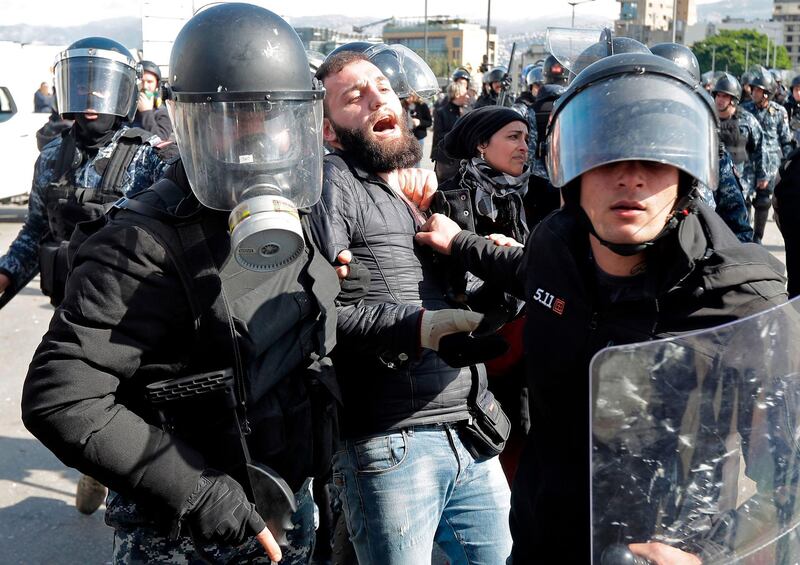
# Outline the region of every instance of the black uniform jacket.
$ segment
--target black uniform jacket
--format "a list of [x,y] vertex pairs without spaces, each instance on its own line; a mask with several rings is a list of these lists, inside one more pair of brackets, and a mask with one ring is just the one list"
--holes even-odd
[[649,340],[730,322],[786,300],[782,267],[761,245],[740,243],[719,217],[704,205],[683,220],[678,230],[661,239],[648,257],[645,291],[635,299],[614,301],[597,295],[596,268],[591,260],[588,233],[577,213],[568,208],[551,213],[532,233],[525,248],[502,248],[464,230],[454,240],[451,254],[473,273],[525,299],[528,303],[525,350],[531,401],[531,432],[512,489],[511,525],[514,538],[514,563],[536,563],[555,552],[564,563],[589,563],[589,364],[593,355],[603,347]]
[[[108,487],[149,508],[168,522],[175,517],[207,466],[228,472],[241,481],[242,454],[229,407],[215,405],[187,411],[185,433],[171,433],[162,429],[157,412],[145,399],[145,386],[156,381],[227,368],[233,363],[225,350],[233,331],[229,323],[212,324],[210,310],[200,309],[197,322],[173,258],[176,246],[166,245],[142,226],[142,215],[123,209],[83,243],[75,256],[64,299],[32,360],[23,390],[22,415],[25,426],[66,464],[98,479]],[[203,219],[202,229],[218,272],[215,276],[223,286],[247,377],[248,419],[254,432],[248,437],[252,458],[273,467],[294,487],[311,474],[307,458],[311,452],[310,424],[302,402],[304,370],[311,364],[309,357],[319,351],[320,303],[329,300],[331,314],[339,285],[331,265],[320,257],[312,262],[309,249],[290,266],[272,273],[257,273],[240,268],[232,258],[226,213],[203,208],[190,196]],[[136,200],[156,207],[160,202],[154,191],[144,191]],[[190,194],[185,176],[176,180]],[[327,289],[327,297],[320,297],[320,287]]]

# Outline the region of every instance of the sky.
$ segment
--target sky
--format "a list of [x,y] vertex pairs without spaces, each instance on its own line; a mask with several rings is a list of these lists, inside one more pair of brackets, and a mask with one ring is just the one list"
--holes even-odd
[[[208,0],[3,0],[3,10],[2,25],[20,24],[65,26],[76,25],[89,21],[120,17],[140,17],[143,3],[156,4],[161,12],[166,12],[173,9],[198,8],[206,4]],[[421,17],[424,13],[425,0],[408,0],[404,2],[388,3],[359,0],[298,0],[292,3],[281,0],[250,0],[285,16],[294,16],[338,14],[353,16],[373,16],[377,19],[389,17]],[[539,16],[570,16],[571,9],[566,0],[492,0],[492,19],[507,20],[533,19]],[[487,9],[487,0],[428,0],[428,14],[458,16],[474,21],[485,21]],[[590,0],[575,7],[576,16],[596,16],[614,19],[619,11],[619,3],[615,0]],[[715,0],[695,0],[699,4],[711,3]],[[384,10],[381,6],[392,6]]]
[[[141,15],[142,3],[152,0],[38,0],[3,0],[3,16],[0,24],[11,25],[24,23],[31,25],[77,25],[87,21],[121,17],[137,17]],[[375,15],[376,19],[393,16],[398,17],[423,16],[425,0],[410,0],[389,4],[381,2],[357,0],[298,0],[294,2],[261,0],[250,0],[282,15],[289,16],[340,14],[351,16]],[[492,19],[527,19],[539,16],[570,15],[571,9],[566,0],[492,0]],[[473,20],[486,20],[487,0],[428,0],[428,14],[458,16]],[[614,0],[592,0],[576,7],[576,15],[597,15],[612,18],[619,12],[619,4]],[[204,0],[162,0],[155,2],[163,9],[168,10],[170,5],[179,5],[200,7],[208,2]],[[385,10],[381,6],[392,6]]]

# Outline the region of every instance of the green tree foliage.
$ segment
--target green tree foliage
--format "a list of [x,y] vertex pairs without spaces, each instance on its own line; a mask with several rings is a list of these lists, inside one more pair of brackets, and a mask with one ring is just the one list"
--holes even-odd
[[[749,59],[747,63],[749,67],[758,64],[773,68],[773,47],[772,40],[769,41],[769,64],[765,65],[767,53],[768,36],[753,29],[744,30],[722,30],[716,35],[694,44],[691,47],[698,59],[702,72],[712,71],[712,58],[714,62],[714,70],[730,72],[738,77],[745,71],[746,58],[749,44]],[[784,46],[778,46],[774,69],[791,69],[791,61]]]

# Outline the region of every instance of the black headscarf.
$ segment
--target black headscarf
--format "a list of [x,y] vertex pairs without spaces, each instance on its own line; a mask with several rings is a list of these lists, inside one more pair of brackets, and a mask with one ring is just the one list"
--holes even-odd
[[477,145],[488,141],[496,132],[511,122],[519,121],[527,126],[527,120],[521,114],[510,108],[494,106],[485,106],[470,112],[460,117],[443,141],[443,148],[450,157],[456,159],[468,159],[478,155]]

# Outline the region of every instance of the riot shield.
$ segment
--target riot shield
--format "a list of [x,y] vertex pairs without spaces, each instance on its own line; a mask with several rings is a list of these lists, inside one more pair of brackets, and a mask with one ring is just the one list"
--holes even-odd
[[800,497],[800,309],[800,298],[753,316],[714,328],[657,341],[608,348],[599,352],[591,362],[591,486],[592,554],[594,563],[612,563],[611,555],[633,543],[660,542],[700,557],[703,563],[788,564],[800,561]]
[[[609,43],[609,50],[612,35],[609,29],[587,29],[556,27],[548,27],[546,31],[545,43],[547,52],[553,55],[562,66],[573,72],[578,58],[585,50],[599,42],[605,41]],[[609,51],[607,55],[613,54]]]

